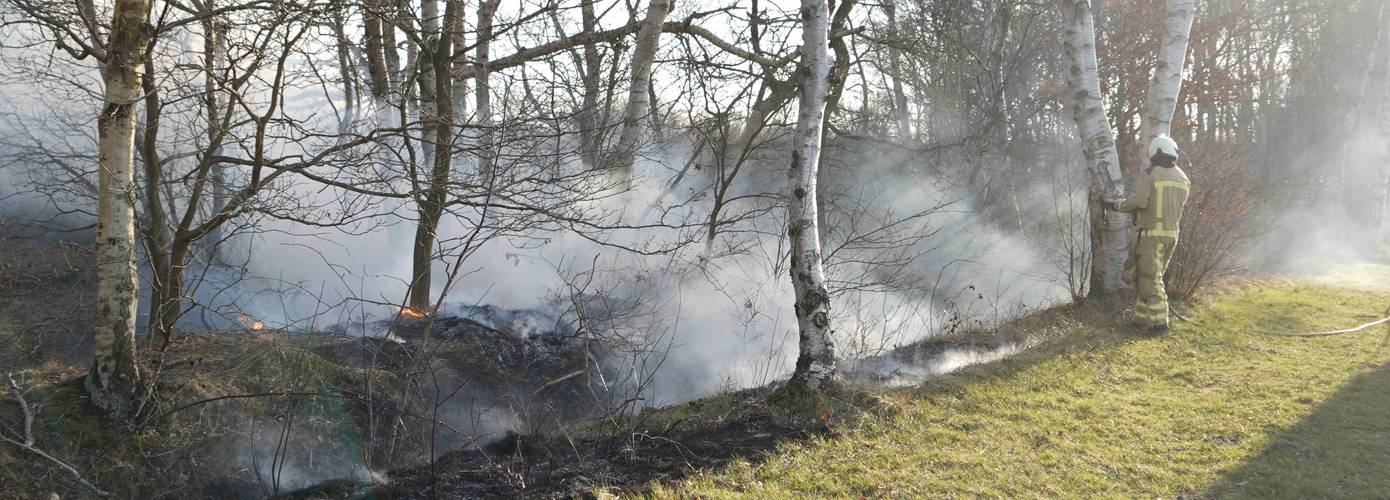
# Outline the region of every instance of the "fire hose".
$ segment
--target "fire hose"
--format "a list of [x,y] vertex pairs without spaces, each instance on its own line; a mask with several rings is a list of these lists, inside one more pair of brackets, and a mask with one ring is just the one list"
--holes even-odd
[[[1274,332],[1260,332],[1269,335],[1299,337],[1320,337],[1340,335],[1358,332],[1380,324],[1390,323],[1390,316],[1389,316],[1358,326],[1341,330],[1317,332],[1302,332],[1296,333]],[[1390,308],[1388,308],[1384,314],[1390,315]]]

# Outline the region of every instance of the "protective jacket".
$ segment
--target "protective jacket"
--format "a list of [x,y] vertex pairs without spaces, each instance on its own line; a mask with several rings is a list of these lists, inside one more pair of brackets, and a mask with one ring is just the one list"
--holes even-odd
[[1136,177],[1133,194],[1116,202],[1115,207],[1118,211],[1136,213],[1135,226],[1146,236],[1164,236],[1178,238],[1184,205],[1190,191],[1190,182],[1186,174],[1179,167],[1153,167]]
[[1190,180],[1180,168],[1155,166],[1135,177],[1133,195],[1115,202],[1114,208],[1119,211],[1135,213],[1135,232],[1130,256],[1123,273],[1124,281],[1136,288],[1135,318],[1141,325],[1151,327],[1166,327],[1168,323],[1168,302],[1163,280],[1167,267],[1178,241],[1184,205],[1190,192]]

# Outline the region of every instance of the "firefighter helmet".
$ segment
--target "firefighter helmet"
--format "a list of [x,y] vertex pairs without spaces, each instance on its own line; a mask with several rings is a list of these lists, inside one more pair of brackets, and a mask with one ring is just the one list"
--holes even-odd
[[1176,142],[1167,135],[1159,135],[1151,141],[1148,149],[1149,153],[1149,158],[1152,158],[1160,153],[1163,153],[1176,159],[1178,156],[1178,148]]

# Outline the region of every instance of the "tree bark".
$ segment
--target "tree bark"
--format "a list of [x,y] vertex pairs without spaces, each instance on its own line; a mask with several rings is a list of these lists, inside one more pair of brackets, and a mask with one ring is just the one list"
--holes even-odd
[[[166,346],[170,340],[182,301],[182,274],[183,262],[176,262],[171,259],[178,252],[172,252],[170,223],[160,190],[163,179],[163,171],[157,148],[162,110],[158,89],[155,84],[154,63],[146,60],[143,70],[142,90],[144,94],[145,124],[142,133],[142,157],[144,165],[146,225],[145,229],[147,253],[153,279],[150,285],[150,301],[148,308],[150,339]],[[215,113],[209,111],[209,117],[214,117]]]
[[1162,42],[1147,93],[1143,119],[1142,139],[1138,147],[1145,152],[1143,162],[1148,165],[1147,147],[1156,136],[1170,134],[1172,120],[1182,85],[1182,77],[1191,29],[1196,12],[1196,0],[1168,0]]
[[[205,117],[207,121],[206,134],[209,145],[206,150],[217,156],[223,155],[221,143],[226,135],[219,128],[219,114],[221,107],[219,100],[218,72],[226,63],[226,40],[227,30],[226,25],[208,12],[208,19],[201,24],[204,31],[204,97]],[[213,162],[211,166],[212,201],[209,213],[214,215],[226,204],[230,194],[225,166]],[[204,243],[211,264],[223,264],[223,232],[220,225],[212,231]],[[348,115],[352,115],[350,82],[345,78],[345,100],[348,104]],[[204,6],[205,11],[210,11],[215,8],[215,1],[209,0]],[[346,47],[340,43],[340,57],[346,60]]]
[[801,91],[787,195],[790,250],[790,273],[795,299],[794,309],[799,329],[799,356],[790,383],[793,388],[815,391],[821,389],[834,380],[836,368],[829,292],[823,268],[818,223],[817,181],[823,131],[823,121],[829,88],[830,63],[828,49],[829,11],[825,0],[802,0],[800,10],[803,38],[799,74]]
[[[447,0],[443,21],[437,20],[437,9],[428,9],[422,26],[426,27],[424,39],[434,41],[433,47],[427,42],[420,54],[420,71],[423,77],[433,79],[427,83],[433,89],[432,104],[426,118],[426,130],[433,131],[432,165],[425,195],[419,201],[419,219],[413,245],[412,276],[408,301],[408,307],[420,312],[431,311],[432,267],[438,228],[446,203],[453,161],[453,124],[455,116],[453,108],[453,42],[455,38],[451,32],[453,27],[458,25],[461,0]],[[490,31],[491,17],[490,12],[486,21],[480,20],[480,41],[484,26]],[[498,0],[484,0],[479,10],[490,7],[495,9]],[[486,50],[481,45],[478,49],[479,57],[486,57]],[[449,29],[439,31],[441,25]]]
[[379,1],[370,0],[364,4],[368,7],[363,11],[364,31],[364,43],[370,80],[370,91],[376,102],[380,114],[388,96],[392,91],[389,80],[385,57],[385,45],[383,39],[383,29],[391,29],[384,24],[380,14],[382,7]]
[[671,8],[671,0],[651,0],[648,6],[645,18],[638,31],[637,40],[632,56],[629,95],[623,117],[622,127],[619,140],[612,155],[610,165],[621,177],[626,186],[630,187],[633,179],[633,165],[642,127],[642,117],[649,109],[651,102],[648,92],[654,58],[659,47],[659,41],[663,23]]
[[1069,107],[1083,143],[1085,156],[1091,179],[1089,201],[1092,262],[1090,280],[1090,297],[1100,297],[1123,288],[1121,272],[1127,253],[1130,218],[1127,214],[1105,210],[1101,202],[1106,196],[1121,197],[1125,191],[1120,162],[1113,133],[1107,118],[1102,99],[1095,43],[1095,26],[1090,0],[1064,0],[1062,4],[1067,23],[1064,38],[1064,48],[1069,66],[1067,77]]
[[346,132],[357,119],[358,97],[358,88],[348,39],[346,33],[346,13],[347,7],[334,8],[332,15],[332,27],[335,40],[335,53],[339,67],[340,78],[342,79],[344,107],[344,113],[339,125],[339,132]]
[[493,37],[493,19],[501,0],[483,0],[478,7],[478,27],[477,32],[478,40],[475,50],[477,73],[475,103],[477,118],[476,123],[479,129],[479,158],[478,171],[486,179],[491,177],[493,166],[493,143],[491,93],[490,79],[491,69],[490,44]]
[[104,409],[109,418],[120,421],[132,416],[140,382],[136,353],[135,336],[138,278],[135,262],[134,208],[135,200],[133,161],[135,126],[135,107],[141,97],[144,55],[150,37],[149,18],[152,3],[148,0],[117,0],[114,7],[110,38],[107,48],[104,103],[98,122],[99,172],[98,215],[96,249],[97,261],[97,288],[96,311],[93,323],[94,359],[85,384],[94,404]]
[[890,0],[884,3],[884,7],[887,17],[889,42],[888,49],[889,64],[892,74],[890,75],[894,102],[893,110],[896,123],[899,141],[912,141],[911,116],[902,80],[901,57],[897,44],[901,42],[898,38],[895,0]]
[[[599,163],[599,156],[602,149],[603,125],[599,121],[600,84],[602,65],[602,57],[595,42],[584,43],[583,54],[582,78],[584,87],[582,107],[578,115],[580,128],[579,135],[581,143],[580,153],[584,164],[590,168],[596,168]],[[599,27],[593,5],[596,0],[584,0],[581,11],[584,33],[596,33]]]
[[[449,28],[453,41],[454,55],[451,68],[451,73],[460,74],[467,63],[465,55],[467,29],[463,12],[464,5],[459,5],[459,13],[455,18],[455,24]],[[451,92],[453,99],[453,113],[455,117],[460,117],[465,115],[467,107],[467,84],[466,79],[459,77],[451,78],[452,84]]]
[[[421,124],[420,141],[423,161],[433,165],[437,157],[436,148],[448,146],[437,143],[437,134],[436,130],[438,109],[436,105],[437,94],[436,89],[437,85],[434,62],[422,57],[416,61],[418,76],[418,100],[419,120]],[[420,0],[420,18],[418,23],[411,22],[412,29],[419,29],[419,38],[427,44],[436,37],[441,36],[438,4],[433,0]],[[402,8],[403,16],[409,15],[409,9]],[[438,50],[436,46],[434,49],[426,48],[425,50]],[[429,189],[434,190],[433,183]]]

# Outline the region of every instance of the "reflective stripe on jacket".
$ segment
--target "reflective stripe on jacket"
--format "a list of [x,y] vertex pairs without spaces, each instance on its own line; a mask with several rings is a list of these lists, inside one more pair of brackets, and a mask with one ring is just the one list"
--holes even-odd
[[1190,192],[1190,182],[1186,174],[1179,167],[1173,167],[1155,167],[1139,174],[1135,179],[1135,188],[1132,196],[1116,201],[1116,209],[1123,212],[1134,212],[1136,216],[1136,224],[1146,236],[1163,236],[1178,237],[1183,208]]

